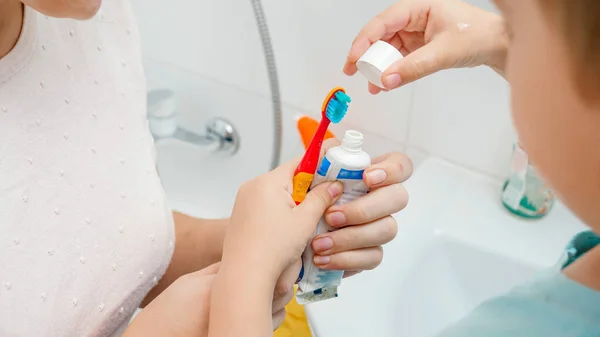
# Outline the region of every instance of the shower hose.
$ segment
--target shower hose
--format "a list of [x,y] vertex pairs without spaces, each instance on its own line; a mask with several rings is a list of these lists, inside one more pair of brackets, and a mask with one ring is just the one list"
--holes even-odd
[[270,89],[273,121],[273,143],[272,156],[270,165],[270,169],[276,168],[280,162],[282,143],[282,113],[281,100],[278,76],[276,67],[275,58],[272,45],[268,27],[261,1],[259,0],[251,0],[260,36],[262,43]]

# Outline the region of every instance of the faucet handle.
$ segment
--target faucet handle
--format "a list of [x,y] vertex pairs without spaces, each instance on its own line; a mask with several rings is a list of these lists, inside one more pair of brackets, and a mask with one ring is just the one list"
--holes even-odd
[[236,130],[230,122],[222,118],[217,117],[210,120],[206,125],[206,134],[207,138],[213,139],[219,143],[219,148],[218,146],[217,151],[227,153],[231,155],[235,154],[239,150],[240,144],[240,138]]
[[240,146],[240,138],[236,130],[230,122],[222,118],[214,118],[208,121],[205,127],[205,134],[200,134],[196,133],[179,126],[177,118],[177,106],[174,92],[167,89],[159,89],[148,92],[147,96],[149,125],[151,133],[155,140],[174,139],[187,143],[204,146],[209,145],[216,148],[216,152],[222,152],[233,156],[238,150]]

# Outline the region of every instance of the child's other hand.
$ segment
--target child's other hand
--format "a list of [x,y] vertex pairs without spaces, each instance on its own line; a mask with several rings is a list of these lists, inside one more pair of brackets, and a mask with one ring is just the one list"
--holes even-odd
[[[340,229],[336,231],[322,234],[312,240],[312,247],[315,252],[314,263],[323,269],[346,270],[346,276],[377,267],[383,259],[383,245],[394,239],[397,233],[397,223],[391,215],[406,207],[408,200],[408,193],[401,184],[411,176],[413,169],[411,160],[406,156],[400,153],[389,153],[372,160],[372,166],[365,170],[364,179],[366,185],[371,189],[371,193],[345,205],[338,205],[330,207],[326,212],[325,218],[329,225]],[[324,150],[339,144],[338,140],[328,140],[324,145]]]
[[319,220],[325,212],[342,193],[342,185],[338,182],[330,182],[322,184],[307,194],[306,198],[300,205],[296,206],[291,196],[293,174],[299,161],[293,160],[270,172],[243,184],[238,192],[225,241],[222,263],[233,268],[244,266],[248,272],[263,274],[273,286],[284,270],[291,266],[298,260],[312,236]]

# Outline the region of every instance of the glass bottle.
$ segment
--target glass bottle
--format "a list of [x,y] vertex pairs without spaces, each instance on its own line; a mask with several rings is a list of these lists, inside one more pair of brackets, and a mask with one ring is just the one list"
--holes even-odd
[[503,186],[501,199],[503,204],[508,210],[517,215],[526,218],[534,219],[541,218],[548,214],[554,205],[554,195],[541,179],[530,162],[527,154],[517,142],[514,147],[510,175]]

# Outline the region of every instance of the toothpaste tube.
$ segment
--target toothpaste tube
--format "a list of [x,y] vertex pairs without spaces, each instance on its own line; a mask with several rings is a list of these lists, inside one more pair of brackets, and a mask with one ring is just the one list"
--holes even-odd
[[[363,181],[363,171],[372,164],[369,155],[361,149],[363,141],[363,136],[360,132],[349,130],[345,134],[341,145],[328,150],[319,167],[310,188],[312,188],[326,181],[340,181],[343,185],[343,194],[336,203],[338,205],[347,203],[367,194],[369,190]],[[314,252],[310,244],[303,254],[302,259],[303,265],[298,284],[298,291],[296,295],[298,304],[306,304],[337,297],[337,289],[343,277],[344,271],[324,270],[317,267],[313,262]],[[313,238],[321,234],[335,230],[327,224],[323,217],[315,230]]]

